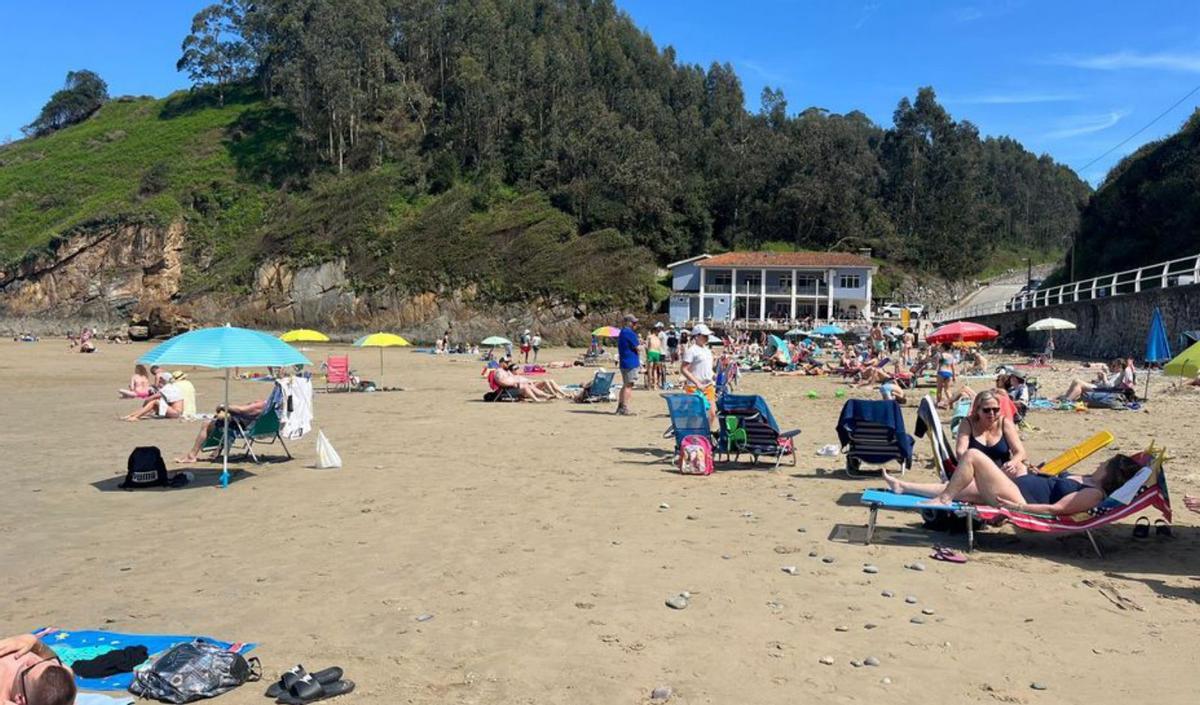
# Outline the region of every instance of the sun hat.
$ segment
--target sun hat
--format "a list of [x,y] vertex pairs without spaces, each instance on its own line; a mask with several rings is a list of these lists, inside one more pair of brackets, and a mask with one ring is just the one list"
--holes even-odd
[[624,317],[624,321],[630,323],[638,323],[638,318],[633,314],[626,314]]
[[658,329],[659,328],[664,328],[664,324],[660,321],[654,324],[654,328]]
[[691,329],[691,335],[696,336],[700,335],[708,337],[713,335],[711,329],[703,323],[699,323]]
[[177,370],[170,373],[171,378],[175,381],[181,381],[187,379],[187,375],[185,371]]

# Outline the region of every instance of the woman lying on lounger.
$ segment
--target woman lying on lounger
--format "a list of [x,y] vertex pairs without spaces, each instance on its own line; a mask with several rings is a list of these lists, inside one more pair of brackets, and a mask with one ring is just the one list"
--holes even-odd
[[1097,506],[1109,495],[1121,487],[1141,469],[1141,464],[1129,456],[1119,454],[1102,463],[1089,475],[1078,476],[1066,474],[1051,476],[1031,473],[1012,478],[997,466],[994,461],[978,449],[970,448],[959,460],[956,470],[948,483],[920,483],[906,482],[893,477],[884,470],[884,479],[892,491],[901,494],[913,494],[931,498],[930,505],[946,505],[956,501],[997,506],[1023,513],[1054,515],[1068,515],[1087,511]]

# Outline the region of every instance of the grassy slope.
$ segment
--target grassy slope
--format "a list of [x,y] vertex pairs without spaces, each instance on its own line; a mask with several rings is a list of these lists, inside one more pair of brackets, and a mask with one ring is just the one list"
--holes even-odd
[[[143,98],[110,102],[84,123],[36,140],[22,140],[0,150],[0,262],[9,262],[49,243],[53,237],[83,223],[116,217],[142,216],[165,221],[183,214],[182,200],[193,185],[234,180],[237,170],[229,150],[222,144],[228,126],[253,104],[240,103],[172,113],[184,98],[180,95],[160,100]],[[145,198],[138,195],[143,173],[157,164],[166,164],[169,185],[164,192]]]
[[[435,197],[422,192],[420,164],[392,165],[368,172],[300,178],[289,115],[241,93],[219,108],[204,97],[181,92],[162,100],[143,98],[110,102],[87,121],[44,138],[21,141],[0,149],[0,267],[47,247],[74,226],[119,219],[164,223],[182,216],[189,224],[182,293],[247,292],[256,265],[266,256],[280,256],[301,265],[348,257],[351,278],[358,287],[426,290],[474,283],[487,298],[509,301],[540,295],[594,303],[643,300],[651,286],[649,255],[612,230],[580,236],[572,218],[552,207],[542,193],[520,194],[504,187],[462,183]],[[153,195],[142,195],[143,176],[153,167],[167,171],[167,188]]]

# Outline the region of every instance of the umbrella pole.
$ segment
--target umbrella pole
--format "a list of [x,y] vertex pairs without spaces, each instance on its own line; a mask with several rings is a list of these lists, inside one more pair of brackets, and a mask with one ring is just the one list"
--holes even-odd
[[379,347],[380,359],[380,375],[379,388],[382,389],[383,387],[384,362],[383,353],[383,347]]
[[229,387],[230,373],[229,368],[225,368],[224,393],[224,407],[225,411],[223,427],[223,442],[222,446],[223,458],[223,469],[220,479],[220,485],[223,489],[228,486],[229,480],[228,458],[229,454],[229,420],[230,416],[229,405]]

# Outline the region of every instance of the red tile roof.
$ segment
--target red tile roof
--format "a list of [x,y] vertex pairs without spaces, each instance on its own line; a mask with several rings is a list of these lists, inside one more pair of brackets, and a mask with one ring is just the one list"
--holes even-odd
[[856,254],[837,252],[731,252],[711,257],[698,263],[700,267],[709,268],[747,267],[874,267],[873,262],[868,258]]

